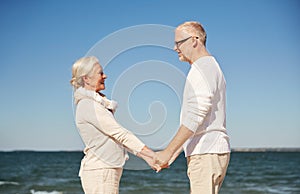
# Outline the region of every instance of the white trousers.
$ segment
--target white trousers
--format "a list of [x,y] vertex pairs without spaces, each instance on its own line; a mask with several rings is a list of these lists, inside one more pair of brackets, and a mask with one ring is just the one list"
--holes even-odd
[[187,173],[190,180],[190,194],[218,194],[219,191],[226,174],[227,169],[229,162],[230,156],[229,152],[225,154],[211,154],[195,155],[187,157],[188,169]]
[[81,175],[81,183],[85,194],[118,194],[119,192],[119,184],[121,177],[123,169],[121,168],[113,168],[111,169],[104,169],[86,170],[82,170]]

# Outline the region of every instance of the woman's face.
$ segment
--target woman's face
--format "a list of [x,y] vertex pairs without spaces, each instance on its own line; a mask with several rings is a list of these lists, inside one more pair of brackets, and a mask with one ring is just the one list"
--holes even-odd
[[96,64],[91,73],[85,77],[85,88],[90,90],[94,90],[94,91],[98,92],[105,89],[105,80],[107,77],[103,72],[103,71],[102,67],[98,64]]

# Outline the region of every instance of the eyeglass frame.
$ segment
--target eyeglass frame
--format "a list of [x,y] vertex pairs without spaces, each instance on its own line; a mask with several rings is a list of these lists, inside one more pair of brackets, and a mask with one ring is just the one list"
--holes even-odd
[[[176,48],[179,48],[181,45],[182,44],[186,41],[195,36],[190,36],[190,37],[183,39],[179,41],[175,41]],[[198,39],[198,37],[195,38]]]

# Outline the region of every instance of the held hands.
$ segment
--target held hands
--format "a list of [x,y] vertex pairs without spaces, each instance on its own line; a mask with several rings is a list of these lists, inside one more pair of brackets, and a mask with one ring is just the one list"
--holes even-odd
[[145,160],[150,167],[157,172],[161,171],[161,167],[157,164],[156,163],[156,153],[151,150],[151,149],[146,146],[142,149],[142,151],[137,154],[137,156]]
[[169,162],[171,159],[172,155],[165,150],[157,152],[156,153],[156,158],[157,156],[155,163],[156,161],[156,165],[157,164],[162,168],[158,171],[156,172],[158,172],[163,169],[166,168],[170,167],[169,166]]
[[180,153],[181,153],[182,149],[177,150],[174,154],[165,150],[154,153],[156,152],[154,152],[146,146],[142,149],[142,151],[137,154],[140,157],[145,160],[150,167],[157,172],[160,172],[162,169],[167,168],[173,163]]
[[161,152],[156,152],[156,163],[160,166],[160,170],[156,171],[158,172],[165,168],[169,168],[169,166],[173,163],[180,153],[181,153],[182,149],[181,148],[178,150],[173,154],[172,153],[167,151],[168,150],[159,151]]

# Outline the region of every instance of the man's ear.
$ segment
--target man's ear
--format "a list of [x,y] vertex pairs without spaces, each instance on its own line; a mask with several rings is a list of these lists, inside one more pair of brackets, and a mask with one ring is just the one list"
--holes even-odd
[[194,49],[199,43],[197,40],[198,39],[193,39],[192,45]]

